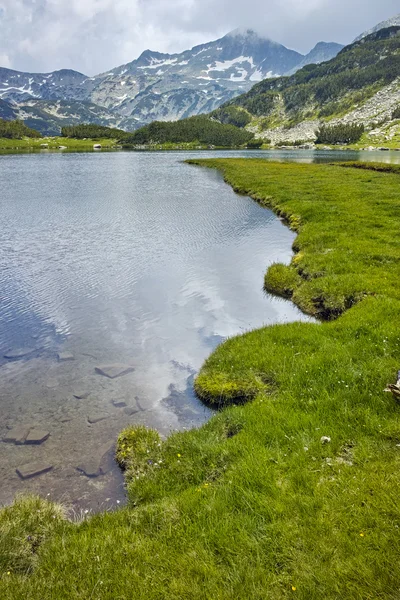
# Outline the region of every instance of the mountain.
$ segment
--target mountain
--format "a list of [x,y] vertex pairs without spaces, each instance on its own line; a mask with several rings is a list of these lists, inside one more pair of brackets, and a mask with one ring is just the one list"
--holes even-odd
[[289,71],[284,75],[291,75],[302,68],[310,64],[319,64],[328,61],[337,56],[337,55],[344,47],[344,45],[333,43],[319,42],[302,60],[295,68]]
[[[293,71],[306,60],[320,61],[340,50],[340,45],[319,43],[307,57],[267,38],[250,29],[238,29],[215,41],[200,45],[178,54],[163,54],[146,49],[138,59],[91,78],[72,70],[62,70],[51,73],[23,73],[0,67],[0,99],[14,105],[20,112],[37,121],[29,126],[38,128],[41,132],[54,131],[60,119],[74,118],[70,123],[82,122],[89,116],[94,123],[115,125],[121,128],[135,129],[154,120],[175,120],[212,111],[241,93],[248,91],[257,82],[267,78],[274,78]],[[44,124],[46,112],[49,116],[48,127]],[[41,101],[39,105],[31,104],[33,100]],[[41,111],[38,119],[36,113],[37,109]]]
[[359,41],[371,34],[375,33],[383,29],[395,26],[400,26],[400,13],[390,18],[381,22],[371,29],[359,35],[354,41],[355,42]]
[[275,143],[315,140],[315,132],[326,119],[329,123],[364,124],[369,131],[390,124],[394,110],[400,105],[400,25],[378,30],[378,31],[346,47],[334,58],[318,65],[310,64],[289,77],[267,79],[257,84],[248,92],[233,99],[221,107],[212,116],[224,122],[231,122],[237,119],[237,112],[241,111],[242,119],[248,129],[260,137],[270,139]]

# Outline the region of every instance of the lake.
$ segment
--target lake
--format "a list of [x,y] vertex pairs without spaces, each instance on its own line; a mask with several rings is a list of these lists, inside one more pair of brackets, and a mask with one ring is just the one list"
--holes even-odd
[[[400,153],[283,151],[282,152],[166,152],[32,153],[0,156],[1,213],[0,230],[0,439],[10,441],[0,443],[0,504],[9,503],[17,492],[35,492],[82,511],[112,508],[124,501],[123,479],[113,460],[113,445],[120,430],[134,422],[157,428],[163,435],[202,425],[213,413],[192,394],[193,379],[207,356],[226,338],[269,323],[309,320],[292,303],[264,294],[262,287],[265,270],[273,261],[290,262],[294,235],[277,217],[248,198],[236,195],[217,172],[184,164],[182,160],[195,156],[242,156],[306,162],[365,159],[400,163]],[[53,468],[40,476],[24,479],[16,471],[27,475],[45,467]]]

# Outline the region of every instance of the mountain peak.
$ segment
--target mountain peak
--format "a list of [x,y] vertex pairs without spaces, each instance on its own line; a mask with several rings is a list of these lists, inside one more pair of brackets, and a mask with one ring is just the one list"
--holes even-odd
[[272,41],[266,35],[258,31],[253,28],[244,27],[240,27],[230,32],[225,36],[226,38],[231,37],[235,38],[237,37],[254,40],[258,39],[261,40],[265,40]]

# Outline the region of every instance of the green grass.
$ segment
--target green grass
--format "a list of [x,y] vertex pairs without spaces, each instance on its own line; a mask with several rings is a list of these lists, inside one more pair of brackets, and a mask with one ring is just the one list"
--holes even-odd
[[[0,512],[0,599],[83,600],[179,599],[314,600],[398,600],[400,592],[400,506],[398,486],[400,463],[400,408],[391,395],[383,392],[387,383],[395,381],[400,359],[400,310],[399,173],[375,171],[367,165],[360,169],[326,165],[276,164],[258,160],[220,159],[195,163],[220,169],[232,187],[280,213],[299,234],[294,244],[296,253],[290,266],[274,266],[266,275],[267,286],[287,295],[309,312],[326,319],[320,322],[275,325],[232,338],[221,345],[205,363],[196,381],[196,392],[208,402],[225,407],[201,429],[175,434],[162,442],[156,432],[139,427],[130,428],[119,436],[117,458],[125,470],[130,506],[115,513],[103,513],[77,524],[52,516],[53,506],[39,500],[35,519],[21,502]],[[323,445],[321,436],[330,436],[331,442]]]
[[[117,140],[103,139],[91,139],[83,140],[59,137],[44,137],[42,138],[32,138],[14,139],[0,138],[0,150],[44,150],[48,149],[52,150],[59,149],[60,145],[66,147],[66,149],[81,150],[92,150],[94,144],[101,144],[103,148],[111,149],[115,147],[117,143]],[[42,144],[47,144],[49,148],[44,148]]]

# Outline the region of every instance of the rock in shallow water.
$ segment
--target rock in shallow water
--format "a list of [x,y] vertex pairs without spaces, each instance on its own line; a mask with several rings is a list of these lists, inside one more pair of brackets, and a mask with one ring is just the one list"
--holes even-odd
[[22,348],[18,349],[10,350],[4,354],[4,358],[11,360],[22,358],[26,356],[35,352],[35,349],[29,348]]
[[24,444],[30,430],[30,426],[17,426],[10,431],[2,440],[7,443],[12,443],[20,445]]
[[53,469],[53,465],[46,463],[32,463],[19,467],[16,470],[17,474],[23,479],[27,479],[41,475]]
[[32,429],[28,434],[25,441],[26,444],[32,444],[39,445],[46,441],[49,437],[50,433],[46,431],[37,429]]
[[95,368],[96,373],[97,373],[111,379],[114,379],[130,373],[134,371],[134,369],[132,366],[124,364],[116,363],[117,364],[106,365],[102,365]]
[[74,356],[72,353],[68,352],[62,352],[57,354],[58,361],[61,362],[70,361],[74,360]]
[[88,417],[88,422],[91,424],[95,424],[101,421],[108,419],[111,416],[107,413],[100,413],[96,414],[90,415]]
[[78,390],[73,392],[73,396],[77,399],[81,400],[86,399],[90,396],[90,392],[82,390]]

